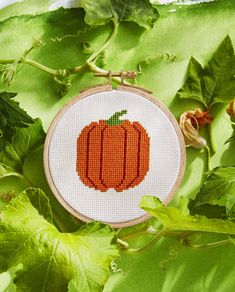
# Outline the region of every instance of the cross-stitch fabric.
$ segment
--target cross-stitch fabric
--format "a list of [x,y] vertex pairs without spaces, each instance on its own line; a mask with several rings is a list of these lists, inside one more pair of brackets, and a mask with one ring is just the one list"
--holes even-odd
[[55,127],[52,134],[48,152],[49,170],[54,184],[59,194],[70,206],[81,214],[95,220],[114,223],[127,221],[136,219],[145,214],[138,206],[142,196],[147,194],[158,196],[163,202],[167,198],[175,183],[179,172],[180,162],[180,147],[178,137],[170,120],[158,106],[146,98],[130,92],[111,90],[90,95],[80,100],[67,109]]

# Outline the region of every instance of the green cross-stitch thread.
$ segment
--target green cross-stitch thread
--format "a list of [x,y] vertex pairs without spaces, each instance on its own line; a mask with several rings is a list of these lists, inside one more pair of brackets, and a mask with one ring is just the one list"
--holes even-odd
[[117,112],[107,120],[106,121],[107,124],[110,125],[119,125],[123,123],[123,120],[118,119],[122,116],[122,115],[127,114],[127,110],[123,110],[119,112]]

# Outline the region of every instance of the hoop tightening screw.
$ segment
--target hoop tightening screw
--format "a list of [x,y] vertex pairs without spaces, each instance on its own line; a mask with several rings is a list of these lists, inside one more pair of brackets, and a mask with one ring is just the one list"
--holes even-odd
[[97,77],[108,77],[109,81],[109,84],[113,83],[112,82],[112,77],[120,77],[121,79],[121,83],[122,85],[124,83],[124,79],[135,79],[137,75],[138,74],[134,71],[124,71],[116,72],[108,71],[110,72],[106,72],[102,73],[104,72],[95,73],[94,75]]

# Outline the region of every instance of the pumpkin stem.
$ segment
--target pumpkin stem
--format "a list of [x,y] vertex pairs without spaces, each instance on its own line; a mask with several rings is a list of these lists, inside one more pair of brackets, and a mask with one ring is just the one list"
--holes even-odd
[[123,120],[118,119],[122,116],[122,115],[127,114],[127,110],[123,110],[119,112],[117,112],[107,120],[106,121],[107,124],[110,125],[118,125],[122,124]]

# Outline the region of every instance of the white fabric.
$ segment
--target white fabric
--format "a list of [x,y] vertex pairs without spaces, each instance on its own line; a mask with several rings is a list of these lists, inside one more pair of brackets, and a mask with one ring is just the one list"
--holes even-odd
[[[166,199],[174,184],[179,171],[180,159],[180,148],[178,139],[175,130],[167,116],[154,104],[143,97],[133,93],[112,90],[112,91],[93,94],[77,102],[65,112],[53,131],[49,148],[49,166],[52,178],[57,189],[60,194],[67,203],[80,213],[92,219],[107,222],[122,222],[135,219],[146,213],[138,207],[142,196],[147,194],[157,196],[162,200]],[[150,140],[150,168],[144,180],[136,187],[120,192],[110,189],[106,192],[101,192],[88,187],[82,183],[76,172],[76,144],[77,138],[83,128],[93,122],[107,119],[115,113],[125,109],[129,112],[120,119],[127,119],[132,122],[137,121],[143,125],[149,134]]]

